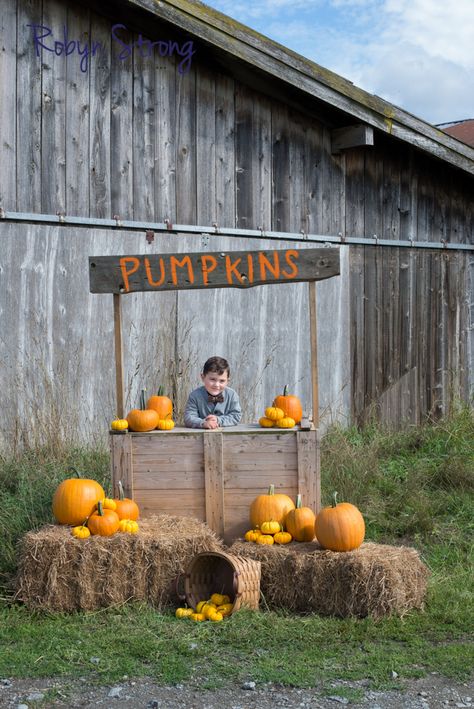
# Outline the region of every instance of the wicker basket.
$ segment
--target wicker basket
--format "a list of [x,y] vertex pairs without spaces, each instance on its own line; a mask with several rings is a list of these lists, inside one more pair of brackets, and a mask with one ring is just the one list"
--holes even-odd
[[188,605],[195,608],[198,602],[209,598],[214,593],[220,593],[228,595],[234,605],[232,613],[244,606],[251,609],[258,609],[260,594],[261,562],[229,554],[222,552],[203,552],[195,556],[190,563],[184,576],[184,597]]

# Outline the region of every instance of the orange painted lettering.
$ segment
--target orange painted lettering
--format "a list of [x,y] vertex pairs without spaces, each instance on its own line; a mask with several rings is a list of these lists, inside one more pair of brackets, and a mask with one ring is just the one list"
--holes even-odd
[[262,280],[266,280],[266,270],[268,270],[273,276],[276,280],[279,277],[280,273],[278,252],[274,251],[273,253],[274,257],[274,263],[272,264],[263,252],[259,252],[260,275]]
[[176,258],[175,256],[171,256],[170,259],[171,275],[172,281],[175,286],[178,285],[177,272],[177,267],[182,268],[187,265],[189,283],[194,284],[194,275],[191,261],[189,256],[185,255],[181,261]]
[[[119,261],[124,284],[124,288],[125,292],[129,292],[129,276],[136,272],[140,265],[140,261],[138,258],[130,256],[131,257],[122,257]],[[127,263],[131,264],[131,268],[127,268]]]
[[162,285],[164,281],[165,277],[165,272],[164,261],[161,256],[159,260],[160,270],[160,278],[157,282],[153,280],[153,275],[151,271],[150,262],[148,258],[144,259],[147,278],[149,284],[153,287],[158,287]]
[[297,264],[292,261],[292,256],[295,260],[299,257],[299,252],[295,250],[290,250],[285,251],[285,259],[287,263],[291,268],[291,271],[289,272],[282,270],[282,274],[286,279],[295,278],[298,274],[298,268]]
[[226,267],[226,273],[228,284],[232,284],[233,280],[232,279],[233,272],[236,276],[238,281],[241,283],[243,282],[241,275],[237,269],[237,267],[241,261],[241,258],[238,258],[233,264],[229,255],[226,255],[225,259]]
[[254,279],[254,273],[253,258],[251,253],[249,253],[248,255],[247,253],[248,271],[248,280],[251,284],[252,283]]
[[[208,286],[208,279],[209,275],[217,266],[217,260],[214,256],[210,255],[203,255],[201,258],[202,269],[203,279],[204,285]],[[208,266],[207,264],[211,264]]]

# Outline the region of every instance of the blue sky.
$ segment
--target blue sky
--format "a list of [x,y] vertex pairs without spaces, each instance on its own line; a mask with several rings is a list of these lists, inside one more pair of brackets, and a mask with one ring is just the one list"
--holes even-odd
[[455,4],[437,0],[249,0],[207,0],[206,4],[232,17],[323,66],[343,76],[365,90],[377,95],[434,124],[474,117],[474,0],[458,0]]

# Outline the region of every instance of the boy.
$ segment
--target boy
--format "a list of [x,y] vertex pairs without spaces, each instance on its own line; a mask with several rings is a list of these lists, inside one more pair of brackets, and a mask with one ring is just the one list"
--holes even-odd
[[210,358],[205,362],[201,376],[203,385],[190,393],[184,413],[184,422],[187,427],[194,428],[214,429],[221,427],[236,425],[240,422],[242,414],[238,395],[234,390],[227,386],[230,375],[230,368],[228,362],[223,358],[215,356]]

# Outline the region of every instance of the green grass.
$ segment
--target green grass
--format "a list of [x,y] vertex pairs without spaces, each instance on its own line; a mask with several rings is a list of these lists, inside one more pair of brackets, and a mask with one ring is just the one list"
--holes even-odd
[[[330,694],[343,695],[330,686],[334,680],[370,679],[372,687],[398,686],[405,679],[434,672],[463,681],[472,676],[474,616],[474,412],[466,407],[442,422],[395,433],[373,425],[362,430],[333,428],[322,441],[323,502],[329,504],[331,491],[338,490],[340,500],[349,500],[360,506],[367,523],[367,540],[416,546],[432,573],[424,612],[412,612],[403,618],[369,619],[337,619],[269,612],[254,613],[241,611],[221,624],[201,623],[175,619],[172,610],[161,614],[139,603],[97,612],[65,615],[33,613],[9,601],[8,582],[15,570],[15,542],[26,531],[51,521],[50,500],[58,481],[69,476],[68,466],[75,465],[103,483],[109,479],[109,459],[105,451],[30,451],[14,459],[0,459],[0,484],[1,524],[0,571],[5,600],[0,605],[0,677],[85,677],[92,683],[110,683],[127,677],[152,677],[164,684],[190,682],[209,689],[247,680],[307,688],[322,683]],[[360,699],[357,688],[347,688],[346,696],[352,703]]]

